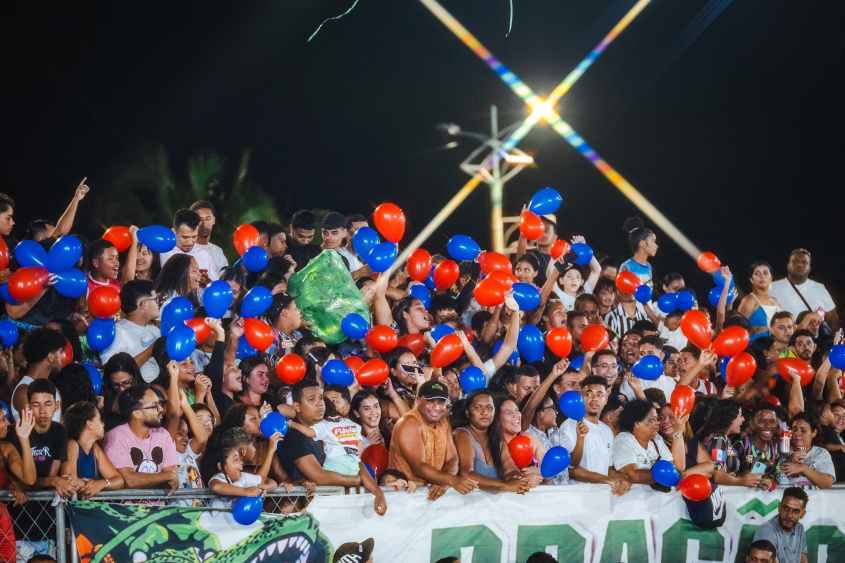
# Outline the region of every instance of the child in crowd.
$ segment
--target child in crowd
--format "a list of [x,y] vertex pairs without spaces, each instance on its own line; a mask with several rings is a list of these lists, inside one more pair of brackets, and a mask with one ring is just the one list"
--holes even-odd
[[277,487],[276,481],[243,471],[243,463],[236,447],[222,445],[206,455],[213,456],[211,464],[218,472],[209,479],[209,489],[219,497],[211,500],[210,507],[220,509],[232,509],[238,497],[263,497],[266,493],[274,491]]
[[379,480],[379,485],[387,487],[392,486],[396,492],[403,489],[410,493],[414,493],[417,487],[416,482],[407,480],[404,474],[397,470],[393,469],[386,469]]
[[[197,460],[204,452],[208,437],[205,430],[196,413],[189,403],[187,394],[183,390],[179,389],[180,406],[182,414],[173,434],[179,466],[179,476],[180,488],[191,488],[196,489],[204,487]],[[201,506],[201,501],[194,499],[193,501],[183,500],[172,501],[170,505],[181,506]]]
[[358,475],[360,468],[360,452],[362,448],[361,426],[347,418],[340,415],[331,400],[324,398],[326,413],[323,420],[310,427],[300,424],[295,421],[290,421],[289,425],[305,435],[323,443],[326,456],[323,466],[324,470],[337,472],[343,475]]

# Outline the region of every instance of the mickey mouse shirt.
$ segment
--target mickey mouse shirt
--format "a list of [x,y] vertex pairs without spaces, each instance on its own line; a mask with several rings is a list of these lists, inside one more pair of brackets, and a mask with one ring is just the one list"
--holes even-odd
[[105,440],[104,452],[116,469],[130,468],[137,473],[160,473],[163,468],[177,466],[179,465],[176,453],[175,444],[169,432],[162,428],[151,428],[149,438],[141,439],[133,434],[127,423],[119,426],[109,432]]

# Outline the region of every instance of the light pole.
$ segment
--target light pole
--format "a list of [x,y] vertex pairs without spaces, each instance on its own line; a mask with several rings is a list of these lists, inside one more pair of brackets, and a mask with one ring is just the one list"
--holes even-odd
[[[493,157],[500,152],[503,143],[520,124],[519,122],[499,131],[497,107],[492,104],[490,113],[491,123],[491,133],[489,137],[483,134],[462,130],[459,125],[452,123],[438,125],[450,135],[468,137],[481,141],[482,145],[469,154],[459,167],[472,177],[480,173],[484,182],[491,186],[491,223],[493,250],[500,253],[504,253],[505,247],[502,206],[504,184],[527,166],[534,163],[533,158],[518,148],[514,148],[497,159]],[[493,166],[488,165],[492,160]]]

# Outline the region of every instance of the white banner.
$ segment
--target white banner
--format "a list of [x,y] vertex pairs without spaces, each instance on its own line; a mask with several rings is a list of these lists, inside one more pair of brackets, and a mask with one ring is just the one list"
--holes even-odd
[[[336,547],[343,543],[375,538],[374,562],[431,563],[445,556],[459,557],[462,563],[524,562],[530,554],[540,550],[554,555],[559,562],[612,563],[727,561],[743,561],[757,526],[776,515],[782,489],[771,493],[739,487],[722,487],[727,505],[727,520],[722,527],[705,531],[690,522],[679,492],[661,493],[639,485],[621,498],[611,496],[608,485],[540,486],[527,494],[474,492],[463,497],[452,490],[435,502],[428,501],[426,488],[414,493],[387,493],[388,511],[382,518],[374,513],[372,495],[327,496],[315,498],[308,510],[320,521],[320,528]],[[845,491],[808,491],[809,503],[802,523],[807,531],[810,562],[845,562]]]

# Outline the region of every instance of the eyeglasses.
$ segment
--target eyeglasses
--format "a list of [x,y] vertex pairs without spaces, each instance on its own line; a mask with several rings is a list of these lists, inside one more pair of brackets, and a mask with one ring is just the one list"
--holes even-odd
[[612,363],[604,363],[596,364],[595,367],[606,369],[618,368],[618,363],[614,362]]
[[542,412],[549,409],[554,409],[554,405],[553,404],[545,407],[540,408],[535,412]]
[[417,365],[407,364],[402,364],[399,366],[401,371],[407,374],[415,374],[423,375],[424,373],[423,368]]
[[155,297],[151,297],[149,298],[141,299],[139,305],[149,301],[155,301],[159,298]]
[[163,410],[164,408],[164,404],[163,406],[162,402],[158,402],[153,405],[148,406],[144,407],[141,407],[140,410],[154,410],[152,409],[159,410]]
[[132,386],[133,382],[130,380],[126,381],[120,382],[113,382],[111,386],[113,389],[117,390],[122,389],[126,389]]

